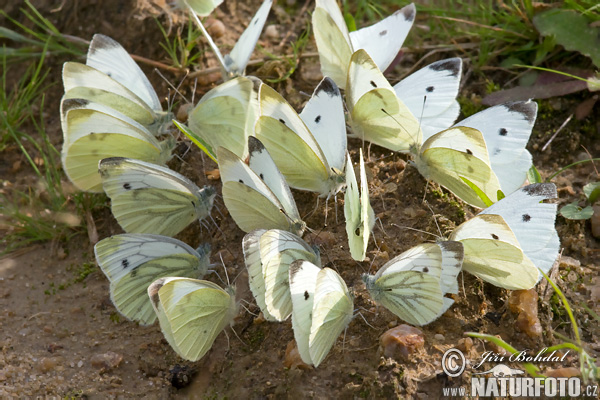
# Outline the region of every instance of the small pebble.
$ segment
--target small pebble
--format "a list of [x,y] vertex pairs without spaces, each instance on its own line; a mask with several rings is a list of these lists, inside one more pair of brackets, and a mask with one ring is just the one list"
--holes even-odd
[[434,339],[439,342],[443,342],[445,339],[444,335],[440,334],[436,334],[435,336],[434,334]]
[[276,40],[280,38],[279,27],[276,25],[272,24],[267,26],[264,31],[264,35],[270,40]]
[[215,39],[222,37],[225,33],[225,27],[222,21],[212,18],[208,18],[205,24],[206,29],[211,37]]
[[469,353],[473,346],[473,340],[469,337],[466,338],[461,338],[458,342],[456,348],[460,350],[464,353]]
[[408,360],[408,357],[424,347],[425,342],[423,332],[419,329],[410,325],[402,324],[385,332],[381,337],[381,344],[383,348],[384,355],[387,357],[400,358]]
[[109,370],[118,367],[123,360],[123,356],[119,354],[110,351],[102,354],[96,354],[91,357],[90,362],[93,367],[98,369]]
[[58,364],[59,359],[55,357],[43,357],[39,360],[38,364],[38,368],[40,372],[45,373],[55,369]]

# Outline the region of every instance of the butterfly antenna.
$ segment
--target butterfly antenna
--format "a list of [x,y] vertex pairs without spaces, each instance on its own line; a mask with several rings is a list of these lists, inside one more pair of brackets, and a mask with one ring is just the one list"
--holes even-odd
[[231,329],[234,334],[240,341],[244,346],[248,346],[248,344],[243,341],[238,335],[234,328],[232,327]]
[[[362,318],[366,325],[373,329],[377,329],[369,323],[368,322],[364,316],[361,312],[357,312],[357,316],[358,315]],[[369,312],[372,312],[363,308],[358,308],[363,310]]]
[[429,209],[432,214],[432,216],[436,225],[439,235],[440,238],[444,237],[443,236],[435,214],[432,208],[428,202],[426,201],[424,201],[425,204]]
[[419,229],[406,226],[402,226],[392,223],[391,225],[401,229],[407,229],[421,233],[422,233],[433,236],[437,239],[440,237],[432,233],[422,230]]
[[[155,72],[168,84],[170,88],[174,90],[174,92],[180,96],[188,103],[190,103],[189,102],[185,96],[179,91],[179,89],[189,73],[187,70],[185,75],[180,82],[176,88],[165,76],[164,76],[160,70],[156,69],[155,68]],[[174,95],[173,98],[173,102],[175,98],[175,96]],[[172,104],[170,104],[170,109],[172,106]]]
[[319,201],[319,197],[317,197],[317,201],[316,205],[312,211],[311,211],[302,218],[304,220],[311,217],[317,210],[318,209]]
[[250,314],[256,318],[257,316],[258,318],[258,314],[256,314],[251,311],[245,306],[242,303],[242,301],[247,302],[249,304],[250,304],[247,300],[243,299],[240,302],[240,306]]
[[[203,25],[197,15],[187,3],[187,0],[185,5],[187,5],[192,16],[194,21],[208,42],[212,49],[219,50],[212,38],[208,33]],[[226,66],[225,61],[219,51],[214,51],[215,55],[218,59],[221,65],[222,66]]]

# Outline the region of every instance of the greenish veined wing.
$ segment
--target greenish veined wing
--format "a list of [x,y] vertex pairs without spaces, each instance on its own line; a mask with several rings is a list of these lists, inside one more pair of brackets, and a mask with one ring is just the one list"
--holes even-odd
[[425,178],[430,179],[447,188],[464,201],[476,207],[485,208],[485,203],[469,185],[464,182],[463,178],[467,179],[485,193],[493,202],[497,201],[497,192],[501,189],[500,184],[490,165],[490,161],[486,145],[482,133],[475,129],[464,127],[457,127],[440,132],[432,136],[425,142],[416,156],[415,161],[418,170]]
[[360,148],[360,172],[361,178],[360,191],[360,195],[357,181],[349,155],[347,159],[346,174],[346,179],[347,187],[345,195],[344,210],[346,221],[346,230],[348,238],[349,246],[352,258],[358,261],[365,260],[369,237],[375,222],[375,218],[373,210],[370,204],[368,186],[362,151]]
[[322,362],[332,348],[341,332],[347,327],[353,316],[353,300],[343,279],[333,270],[327,268],[320,270],[317,276],[312,315],[312,321],[309,340],[309,351],[312,362],[316,368]]
[[161,113],[159,114],[133,92],[123,85],[104,73],[94,68],[84,64],[73,62],[66,62],[63,67],[63,82],[65,90],[65,99],[70,99],[79,98],[105,105],[119,111],[143,125],[153,132],[158,133],[162,133],[161,124],[167,117]]
[[212,207],[216,192],[212,186],[206,186],[201,189],[184,176],[162,166],[133,159],[114,157],[99,161],[99,169],[104,190],[111,199],[111,208],[114,216],[125,231],[131,233],[151,233],[169,236],[174,236],[195,220],[201,220],[208,216]]
[[346,84],[347,68],[353,51],[351,45],[350,38],[346,24],[337,5],[330,2],[326,2],[318,0],[312,16],[312,24],[315,34],[315,38],[319,52],[319,57],[321,65],[321,70],[324,76],[331,77],[340,88],[344,89]]
[[260,238],[267,230],[265,229],[258,229],[246,234],[243,239],[242,244],[244,259],[248,274],[249,286],[258,306],[263,313],[264,318],[269,321],[276,321],[275,317],[270,314],[266,306],[265,297],[265,282],[263,274],[263,267],[261,259]]
[[292,263],[297,260],[306,260],[320,267],[321,262],[319,253],[298,236],[292,233],[286,231],[273,229],[266,232],[260,237],[260,250],[265,287],[265,303],[267,311],[278,321],[282,321],[288,318],[292,311],[292,301],[289,286],[289,268]]
[[321,268],[307,261],[301,260],[297,260],[290,265],[289,272],[289,276],[290,292],[293,306],[292,313],[292,323],[295,340],[302,360],[309,365],[313,364],[309,349],[309,341],[311,332],[313,309],[317,278],[319,272]]
[[281,95],[267,85],[261,85],[259,93],[260,111],[261,116],[258,120],[255,129],[255,135],[262,141],[291,187],[317,192],[323,197],[334,195],[344,186],[344,156],[347,144],[342,98],[338,88],[330,78],[324,78],[318,85],[309,101],[299,116]]
[[176,0],[176,2],[182,7],[188,6],[194,12],[199,16],[205,17],[212,13],[216,7],[218,7],[224,0]]
[[149,298],[153,301],[155,310],[163,315],[159,317],[161,329],[168,341],[172,342],[174,350],[183,358],[192,361],[196,361],[203,357],[211,348],[216,338],[223,329],[232,322],[237,312],[237,305],[235,299],[235,290],[232,286],[224,289],[209,281],[177,277],[169,277],[156,281],[148,289]]
[[256,87],[260,82],[256,78],[248,77],[237,77],[218,86],[205,94],[190,114],[188,121],[188,125],[192,132],[200,137],[214,149],[224,147],[243,159],[248,155],[247,138],[254,134],[254,126],[258,117],[258,97]]
[[258,229],[280,229],[287,230],[302,235],[306,225],[299,216],[296,206],[288,186],[266,150],[260,141],[253,137],[248,137],[250,153],[249,160],[250,167],[230,151],[222,147],[218,148],[217,153],[223,186],[222,191],[225,204],[236,223],[243,231],[248,232]]
[[142,325],[152,324],[156,319],[156,315],[146,294],[149,285],[158,278],[170,276],[178,276],[199,278],[207,273],[210,245],[203,245],[197,251],[181,241],[169,237],[157,235],[129,234],[113,235],[97,243],[94,248],[96,260],[101,269],[110,281],[110,290],[111,300],[119,312],[130,320],[137,321]]
[[536,267],[533,263],[523,252],[518,241],[510,228],[500,215],[490,214],[480,214],[460,225],[450,236],[450,240],[459,241],[464,245],[464,254],[463,269],[497,286],[512,290],[530,289],[538,282],[538,272]]
[[347,94],[347,104],[349,111],[353,135],[389,149],[401,152],[409,152],[411,148],[420,144],[422,139],[422,133],[417,120],[410,111],[397,97],[392,87],[365,50],[358,50],[352,56],[348,71]]
[[363,280],[369,293],[374,300],[408,323],[421,326],[427,324],[436,319],[447,309],[444,304],[444,297],[440,281],[442,272],[442,249],[436,244],[423,244],[414,247],[395,257],[387,263],[373,276],[367,274],[363,275]]
[[85,191],[102,192],[102,184],[98,169],[98,164],[101,159],[112,157],[129,157],[153,163],[164,165],[171,156],[171,152],[174,147],[174,140],[170,137],[161,143],[139,124],[125,116],[118,117],[91,109],[72,109],[67,112],[65,119],[67,130],[64,134],[66,138],[62,151],[62,160],[63,168],[69,179],[80,189]]

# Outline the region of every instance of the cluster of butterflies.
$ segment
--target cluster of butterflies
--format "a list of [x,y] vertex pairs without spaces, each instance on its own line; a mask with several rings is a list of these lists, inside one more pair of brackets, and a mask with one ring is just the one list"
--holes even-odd
[[[317,0],[312,19],[324,77],[299,115],[279,93],[256,78],[242,75],[271,8],[272,0],[265,0],[230,54],[223,57],[193,11],[192,15],[208,39],[222,65],[225,82],[206,93],[191,112],[187,123],[172,122],[219,165],[224,202],[235,223],[244,231],[243,250],[251,290],[266,320],[282,322],[291,316],[295,339],[303,361],[318,367],[354,315],[353,297],[338,272],[322,267],[319,251],[301,238],[307,227],[298,212],[290,187],[317,193],[328,200],[344,190],[344,212],[351,257],[363,262],[375,220],[362,151],[359,162],[360,187],[347,148],[346,117],[353,137],[413,156],[414,164],[423,176],[442,185],[469,204],[486,209],[454,230],[449,239],[416,246],[388,261],[375,275],[365,274],[363,280],[371,298],[410,324],[425,325],[440,317],[455,301],[447,295],[458,293],[457,274],[463,269],[495,285],[509,289],[531,289],[541,278],[538,268],[547,273],[557,256],[560,244],[554,225],[557,205],[543,201],[557,197],[554,184],[523,185],[533,162],[526,146],[536,117],[537,105],[530,101],[497,105],[455,124],[460,109],[456,99],[463,65],[459,58],[438,61],[414,73],[392,87],[382,72],[392,63],[414,21],[416,8],[410,4],[377,24],[349,33],[335,0]],[[98,33],[91,41],[86,63],[66,62],[63,72],[65,94],[60,105],[64,141],[61,159],[68,178],[81,190],[108,194],[114,216],[126,233],[106,238],[95,245],[96,260],[110,282],[111,299],[121,314],[143,325],[159,322],[167,341],[183,359],[198,360],[208,352],[217,336],[237,315],[235,291],[202,279],[209,271],[209,245],[194,249],[173,237],[188,225],[209,215],[217,192],[210,186],[201,187],[165,166],[175,145],[170,112],[163,111],[154,89],[135,62],[117,42]]]

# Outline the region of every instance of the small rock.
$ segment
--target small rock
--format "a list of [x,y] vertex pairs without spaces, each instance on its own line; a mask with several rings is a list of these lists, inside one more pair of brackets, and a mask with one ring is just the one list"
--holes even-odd
[[284,361],[284,367],[290,369],[300,369],[307,370],[311,369],[311,366],[305,363],[302,359],[298,350],[295,340],[293,340],[288,343],[286,349]]
[[272,24],[267,26],[264,31],[264,35],[270,40],[276,40],[280,38],[279,27],[276,25]]
[[541,337],[542,333],[542,329],[540,321],[538,317],[538,308],[537,303],[538,299],[538,295],[535,289],[531,289],[527,290],[520,290],[512,291],[508,301],[509,309],[514,313],[518,314],[516,325],[516,328],[520,331],[525,333],[531,338]]
[[473,340],[469,337],[465,338],[461,338],[458,342],[456,348],[460,350],[464,353],[469,353],[473,346]]
[[51,371],[55,369],[59,362],[59,358],[57,357],[43,357],[39,360],[38,364],[38,368],[40,372],[45,373]]
[[423,332],[417,328],[406,324],[402,324],[385,332],[381,337],[381,343],[383,350],[385,356],[394,358],[399,357],[408,360],[408,357],[424,347],[425,342]]
[[572,283],[576,282],[578,278],[577,272],[570,270],[567,276],[567,280]]
[[119,366],[123,359],[122,355],[110,351],[102,354],[96,354],[90,358],[90,362],[93,367],[99,369],[106,370],[110,370]]
[[434,339],[439,342],[443,342],[445,339],[444,335],[440,334],[436,334],[435,336],[434,334]]
[[597,238],[600,238],[600,204],[595,204],[593,207],[594,213],[590,219],[591,223],[591,225],[592,235]]
[[222,21],[212,18],[208,18],[205,24],[206,29],[211,37],[214,39],[219,38],[223,36],[225,32],[225,27]]
[[58,344],[52,343],[50,344],[49,344],[47,348],[48,352],[53,353],[60,349],[63,349],[63,346]]
[[544,374],[549,377],[560,378],[566,378],[575,377],[580,375],[580,369],[575,367],[566,367],[562,368],[545,370]]
[[569,268],[573,269],[577,268],[581,266],[581,262],[578,260],[571,257],[565,256],[561,256],[559,262],[559,268],[561,269],[565,269]]
[[169,379],[172,386],[178,389],[182,389],[190,384],[194,375],[196,374],[197,370],[194,368],[188,366],[176,364],[176,365],[168,371],[171,373],[170,379]]

